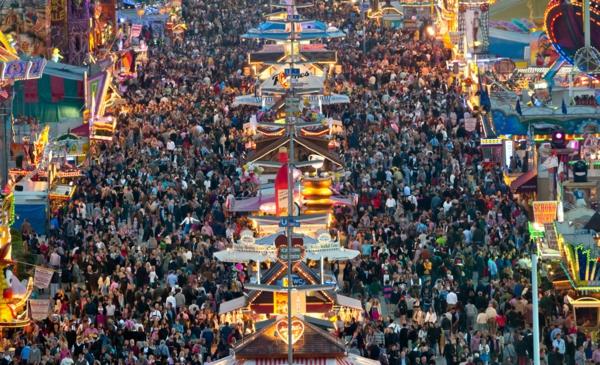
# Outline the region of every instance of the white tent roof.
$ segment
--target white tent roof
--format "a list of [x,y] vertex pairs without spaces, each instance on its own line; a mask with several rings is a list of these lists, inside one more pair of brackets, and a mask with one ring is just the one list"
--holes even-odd
[[[266,96],[243,95],[241,96],[235,96],[233,104],[234,107],[242,105],[261,107],[261,106],[270,107],[275,104],[275,97],[271,96]],[[317,107],[320,100],[322,105],[344,104],[349,102],[349,98],[347,95],[337,94],[331,94],[327,95],[304,95],[302,102],[304,104],[304,100],[308,100],[312,107]]]
[[253,261],[262,261],[275,260],[276,256],[274,249],[272,252],[265,253],[265,251],[260,250],[253,250],[247,249],[243,250],[235,248],[237,249],[228,249],[220,251],[214,253],[214,257],[223,262],[235,263],[239,263]]
[[[323,358],[319,357],[319,354],[315,354],[315,358],[294,358],[294,365],[373,365],[380,365],[380,362],[376,360],[372,360],[355,354],[348,353],[346,356],[338,358]],[[287,358],[277,359],[241,359],[239,360],[235,359],[235,355],[231,355],[215,361],[206,363],[208,365],[287,365],[288,361]]]
[[351,260],[357,257],[360,253],[356,250],[347,249],[343,247],[335,248],[321,248],[316,245],[312,247],[308,247],[306,253],[306,257],[311,260],[320,260],[321,257],[325,258],[331,261],[340,261]]
[[[322,89],[324,84],[324,79],[325,78],[311,75],[297,79],[292,79],[292,83],[295,83],[294,86],[296,93],[303,94],[301,93],[312,92],[317,91]],[[262,92],[273,93],[284,93],[288,90],[284,88],[277,82],[274,82],[273,79],[267,79],[261,84],[260,88]]]
[[219,314],[223,314],[226,313],[242,308],[246,306],[246,296],[242,295],[242,296],[225,302],[221,303],[219,307]]
[[338,305],[345,307],[347,307],[359,310],[363,310],[362,304],[360,300],[346,296],[338,294],[336,296],[336,301]]

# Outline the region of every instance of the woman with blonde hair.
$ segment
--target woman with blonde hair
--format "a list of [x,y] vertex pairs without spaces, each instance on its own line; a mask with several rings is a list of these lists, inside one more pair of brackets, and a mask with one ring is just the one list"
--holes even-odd
[[412,319],[413,323],[420,327],[425,323],[425,314],[422,310],[418,302],[414,304],[414,313],[412,317]]

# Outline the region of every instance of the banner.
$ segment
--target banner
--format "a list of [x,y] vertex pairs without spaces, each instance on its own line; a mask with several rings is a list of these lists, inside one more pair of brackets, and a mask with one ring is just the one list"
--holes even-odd
[[534,201],[533,204],[534,222],[540,224],[553,223],[556,219],[558,208],[558,201]]
[[52,25],[61,25],[66,19],[66,0],[51,0],[50,5],[50,20]]
[[140,36],[142,29],[142,25],[140,24],[133,24],[131,27],[131,33],[130,33],[132,38],[136,38]]
[[51,95],[51,99],[52,103],[56,103],[59,102],[63,100],[65,95],[65,90],[64,79],[55,76],[51,76],[50,79]]
[[40,321],[44,320],[49,317],[50,307],[50,299],[30,299],[29,301],[30,313],[31,319],[35,321]]
[[7,35],[12,35],[13,39],[18,43],[20,52],[27,56],[44,56],[50,54],[50,5],[50,0],[19,0],[17,1],[3,2],[4,6],[0,6],[0,31]]
[[23,81],[24,91],[24,102],[27,103],[36,103],[39,101],[38,86],[38,82],[37,78],[32,80],[27,80]]
[[54,270],[47,268],[37,266],[35,267],[34,278],[34,286],[40,289],[46,289],[49,285],[51,281],[52,277],[54,273]]
[[464,121],[465,130],[469,132],[471,132],[475,131],[477,124],[477,118],[469,117],[470,118],[465,118]]

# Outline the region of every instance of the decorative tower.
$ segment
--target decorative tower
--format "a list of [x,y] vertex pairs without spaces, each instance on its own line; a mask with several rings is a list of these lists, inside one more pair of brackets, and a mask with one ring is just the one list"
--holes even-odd
[[90,0],[67,0],[67,34],[64,35],[67,39],[67,49],[64,50],[66,55],[66,63],[73,64],[79,65],[83,63],[89,51],[89,38],[91,29],[90,22]]
[[[249,31],[243,37],[276,42],[264,46],[262,51],[249,55],[259,82],[254,96],[237,97],[236,104],[262,106],[261,115],[253,117],[245,126],[246,131],[252,138],[256,137],[258,149],[248,162],[277,171],[275,178],[275,215],[251,217],[255,231],[243,230],[239,242],[213,255],[220,261],[235,263],[238,270],[245,270],[256,264],[256,276],[252,275],[250,283],[244,283],[245,295],[219,304],[219,314],[224,322],[242,326],[242,332],[253,334],[233,347],[233,354],[212,364],[259,364],[263,363],[314,364],[324,365],[332,363],[375,365],[379,362],[346,353],[346,345],[333,335],[334,323],[361,319],[363,309],[361,301],[337,293],[336,277],[325,275],[324,261],[350,260],[358,256],[359,252],[341,247],[338,238],[330,233],[331,211],[329,202],[313,206],[324,214],[301,215],[294,207],[294,186],[298,179],[322,168],[326,159],[331,166],[339,161],[320,147],[316,141],[324,140],[336,129],[334,122],[322,116],[321,105],[331,102],[325,86],[329,69],[320,65],[335,60],[335,55],[317,41],[324,38],[344,36],[341,31],[317,21],[303,20],[299,14],[294,0],[283,0],[275,6],[285,10],[270,16],[268,21]],[[304,185],[313,189],[308,197],[328,200],[328,183],[320,184],[315,181]],[[347,97],[339,95],[336,100],[347,103]],[[261,274],[263,263],[267,270]],[[320,266],[319,270],[309,265]]]
[[489,47],[489,11],[490,7],[496,0],[459,0],[458,5],[458,53],[463,55],[470,54],[486,54]]

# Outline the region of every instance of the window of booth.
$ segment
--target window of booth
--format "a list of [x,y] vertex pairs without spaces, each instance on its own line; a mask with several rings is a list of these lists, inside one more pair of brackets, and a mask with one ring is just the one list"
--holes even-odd
[[598,323],[598,312],[599,308],[591,307],[585,307],[583,308],[575,308],[576,325],[584,327],[596,327]]

